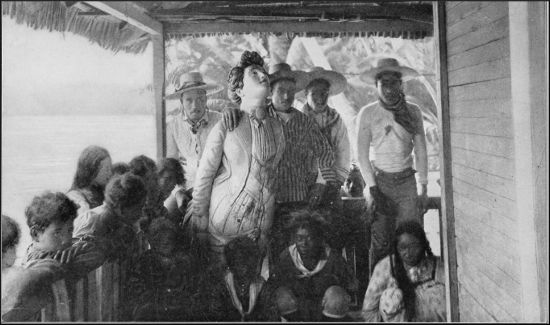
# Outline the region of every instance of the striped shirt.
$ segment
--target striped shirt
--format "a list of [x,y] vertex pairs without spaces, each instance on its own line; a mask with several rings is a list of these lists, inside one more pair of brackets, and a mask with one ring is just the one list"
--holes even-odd
[[335,181],[336,176],[333,169],[334,159],[334,155],[327,139],[323,136],[315,122],[299,111],[291,107],[288,113],[276,111],[271,104],[269,110],[269,114],[279,120],[282,124],[286,143],[285,150],[277,170],[277,187],[276,198],[277,202],[288,202],[305,201],[308,195],[310,186],[315,183],[318,165],[323,177],[327,181]]
[[[334,153],[334,167],[337,182],[343,184],[345,180],[348,176],[351,163],[350,144],[347,129],[342,119],[335,109],[328,107],[325,111],[318,113],[314,112],[306,102],[301,111],[317,123],[321,131],[325,136],[329,143]],[[325,181],[329,182],[326,178]]]

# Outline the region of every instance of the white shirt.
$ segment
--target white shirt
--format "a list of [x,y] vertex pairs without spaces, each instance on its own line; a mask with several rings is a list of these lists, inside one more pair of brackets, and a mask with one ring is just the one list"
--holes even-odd
[[[408,132],[399,124],[394,119],[393,113],[383,108],[378,101],[362,108],[358,116],[358,123],[357,128],[363,128],[367,130],[367,135],[370,139],[358,139],[357,145],[362,145],[362,140],[366,143],[370,142],[370,147],[372,155],[370,159],[377,168],[386,172],[399,172],[405,169],[413,166],[413,161],[414,135]],[[424,135],[422,114],[419,108],[415,104],[407,103],[408,107],[414,112],[415,116],[420,123],[417,124],[417,134]],[[419,183],[423,184],[427,184],[427,162],[422,161],[418,161],[416,166],[419,176]]]
[[171,158],[175,158],[179,160],[184,168],[186,180],[186,188],[192,187],[194,183],[196,173],[206,142],[207,137],[213,127],[221,118],[221,114],[213,111],[207,110],[202,119],[204,122],[198,129],[196,135],[192,131],[192,126],[188,118],[184,113],[177,116],[167,125],[167,157]]

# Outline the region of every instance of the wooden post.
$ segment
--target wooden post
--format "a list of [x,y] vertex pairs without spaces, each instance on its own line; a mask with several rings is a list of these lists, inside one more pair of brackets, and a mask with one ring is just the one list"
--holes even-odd
[[[543,32],[537,31],[538,19],[545,14],[543,8],[529,7],[531,4],[527,2],[509,2],[509,17],[512,113],[515,167],[517,229],[519,245],[522,317],[521,321],[528,322],[540,322],[542,317],[538,283],[538,277],[548,275],[539,275],[537,266],[544,261],[537,260],[537,232],[544,231],[547,235],[547,230],[537,229],[535,209],[538,203],[535,199],[537,176],[545,177],[537,173],[538,169],[544,168],[544,162],[534,162],[533,159],[539,154],[535,152],[545,150],[543,142],[536,147],[538,139],[533,138],[537,133],[538,119],[542,119],[547,108],[539,100],[547,93],[547,89],[540,80],[544,71],[545,60],[538,55],[542,50],[542,44],[536,40]],[[548,43],[547,36],[542,39]],[[539,125],[538,130],[545,127]],[[547,17],[543,19],[547,22]]]
[[454,216],[453,188],[452,183],[452,169],[450,117],[448,89],[447,51],[446,34],[446,6],[445,2],[433,1],[434,25],[434,33],[436,60],[436,79],[438,86],[439,105],[437,105],[438,113],[439,128],[441,139],[441,149],[439,155],[440,160],[441,184],[441,195],[442,215],[441,232],[443,240],[441,249],[445,264],[445,275],[447,314],[447,320],[453,322],[459,322],[459,302],[457,268],[456,245],[455,239]]
[[166,117],[164,97],[165,85],[165,57],[164,38],[162,32],[160,35],[152,36],[153,52],[153,81],[155,110],[157,149],[157,161],[166,156]]

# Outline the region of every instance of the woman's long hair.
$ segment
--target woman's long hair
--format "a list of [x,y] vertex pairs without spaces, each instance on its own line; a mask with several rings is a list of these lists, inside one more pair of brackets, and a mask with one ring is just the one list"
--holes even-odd
[[71,188],[71,190],[88,190],[93,197],[86,199],[101,203],[104,198],[104,186],[99,184],[94,181],[100,170],[101,162],[107,158],[110,158],[110,154],[105,148],[93,145],[85,148],[80,155],[78,161],[77,168]]
[[433,254],[424,230],[422,226],[416,221],[411,220],[409,221],[404,221],[399,224],[396,230],[393,244],[393,248],[395,259],[395,263],[392,269],[393,275],[397,281],[399,287],[403,293],[404,302],[407,320],[410,321],[414,319],[416,313],[415,306],[416,300],[415,287],[411,282],[404,267],[403,263],[397,249],[399,238],[402,234],[408,234],[413,236],[418,239],[423,247],[422,257],[428,257],[433,258]]

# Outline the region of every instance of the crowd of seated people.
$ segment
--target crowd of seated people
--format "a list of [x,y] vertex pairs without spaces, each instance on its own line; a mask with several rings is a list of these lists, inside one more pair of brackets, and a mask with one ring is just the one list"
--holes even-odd
[[[344,88],[345,79],[331,72],[315,70],[307,87],[307,74],[279,73],[268,74],[258,53],[245,51],[240,62],[230,73],[230,95],[242,109],[225,112],[223,116],[204,117],[207,92],[217,88],[204,83],[199,73],[188,75],[173,97],[182,101],[184,117],[171,127],[174,156],[156,161],[142,154],[127,162],[112,163],[109,151],[97,146],[86,147],[79,158],[73,182],[66,193],[46,191],[34,197],[24,212],[32,240],[22,264],[14,266],[14,254],[22,229],[9,217],[2,215],[2,321],[40,321],[41,309],[53,302],[53,288],[62,278],[69,288],[91,271],[108,262],[123,261],[127,267],[121,295],[119,321],[294,321],[338,322],[359,321],[445,321],[445,297],[440,262],[432,253],[422,226],[409,218],[392,228],[386,256],[378,255],[373,272],[369,272],[371,241],[369,230],[372,224],[386,225],[378,215],[391,215],[390,200],[385,194],[376,192],[374,214],[364,201],[365,183],[358,168],[349,162],[347,135],[337,130],[343,125],[337,111],[327,106],[326,99]],[[291,107],[284,94],[296,92],[298,81],[308,94],[310,118]],[[304,151],[309,145],[298,136],[301,123],[328,140],[317,145],[320,153]],[[181,156],[191,151],[179,141],[177,125],[190,128],[188,134],[195,157],[186,160]],[[302,159],[310,159],[296,178],[283,171]],[[276,87],[277,92],[274,106],[268,102],[271,87]],[[350,168],[347,179],[341,179]],[[188,175],[195,183],[188,184]],[[270,85],[269,78],[278,81]]]

